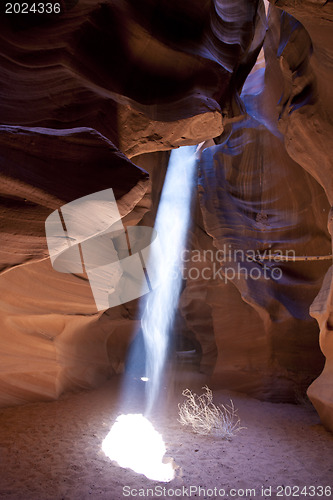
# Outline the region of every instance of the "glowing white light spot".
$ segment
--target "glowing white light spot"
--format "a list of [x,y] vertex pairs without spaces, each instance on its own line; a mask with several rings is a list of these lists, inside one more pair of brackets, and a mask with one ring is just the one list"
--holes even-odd
[[141,377],[141,381],[145,382],[149,381],[149,378],[147,377]]
[[162,436],[156,431],[151,423],[141,414],[130,414],[119,416],[106,437],[102,444],[102,449],[107,456],[112,460],[116,461],[121,467],[131,469],[137,473],[143,474],[150,479],[165,482],[171,481],[174,477],[174,470],[171,463],[163,463],[162,460],[166,450]]

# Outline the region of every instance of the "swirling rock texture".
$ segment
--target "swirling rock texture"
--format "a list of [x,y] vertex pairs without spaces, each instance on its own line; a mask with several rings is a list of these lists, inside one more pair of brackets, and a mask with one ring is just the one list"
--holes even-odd
[[[284,90],[281,106],[280,127],[285,139],[285,143],[288,153],[322,185],[332,207],[332,118],[333,102],[330,89],[333,73],[332,25],[333,15],[330,2],[322,1],[306,2],[305,7],[289,0],[273,2],[279,7],[286,11],[301,23],[296,31],[292,28],[297,24],[287,15],[282,22],[286,35],[280,46],[279,54],[284,83]],[[308,394],[327,428],[333,430],[333,357],[332,334],[332,267],[326,274],[320,293],[310,308],[311,315],[317,319],[320,329],[320,344],[326,360],[324,369],[320,376],[309,388]],[[328,228],[332,238],[332,218],[331,211],[328,220]],[[288,39],[293,43],[286,43]]]
[[[47,258],[44,223],[47,216],[63,204],[90,193],[112,187],[125,224],[136,224],[150,207],[151,196],[146,173],[134,165],[120,152],[119,148],[128,156],[149,151],[167,150],[178,145],[199,142],[222,133],[221,101],[227,113],[237,99],[229,84],[239,60],[246,60],[257,18],[256,7],[243,5],[241,20],[232,28],[242,42],[241,46],[226,47],[225,54],[217,57],[221,41],[218,34],[222,20],[216,7],[205,4],[192,15],[189,6],[180,14],[178,5],[147,3],[144,17],[134,2],[62,2],[62,15],[1,15],[1,114],[3,125],[1,129],[2,153],[2,320],[1,405],[57,396],[65,389],[80,386],[91,386],[103,376],[122,369],[127,345],[136,322],[136,303],[120,307],[101,315],[96,312],[86,277],[54,273]],[[156,19],[168,17],[170,23],[186,12],[190,17],[160,35],[155,29]],[[165,160],[163,154],[158,158],[159,164]]]
[[[321,369],[320,352],[316,349],[317,341],[316,325],[309,319],[309,307],[319,291],[321,280],[331,261],[330,243],[326,227],[329,205],[322,189],[290,156],[286,150],[282,133],[283,117],[279,121],[277,104],[285,85],[285,75],[281,68],[281,49],[297,52],[298,46],[303,59],[309,58],[311,45],[303,27],[287,14],[272,8],[268,18],[269,28],[264,45],[266,70],[259,59],[243,88],[242,98],[248,114],[243,119],[226,128],[218,146],[208,148],[204,151],[199,169],[199,197],[203,220],[201,227],[213,237],[215,247],[221,251],[222,262],[215,262],[221,270],[213,275],[216,279],[215,287],[209,282],[203,302],[210,304],[218,355],[213,378],[218,383],[270,399],[293,399],[301,386],[305,388]],[[295,254],[293,261],[278,264],[276,260],[253,262],[246,258],[249,249],[259,255],[281,251],[286,254],[291,248]],[[189,301],[191,294],[186,292],[185,315],[193,314]],[[245,303],[238,304],[233,296],[237,295],[231,283],[238,289]],[[279,269],[283,272],[282,280],[273,280]],[[303,86],[297,88],[304,98]],[[288,39],[288,33],[292,33],[292,44]],[[308,52],[305,51],[304,40],[308,43]],[[301,99],[295,91],[295,102]],[[311,361],[308,354],[311,350],[313,354]],[[302,346],[298,343],[302,335]]]
[[[198,166],[198,196],[191,234],[191,249],[202,256],[230,250],[231,259],[216,263],[220,272],[206,280],[202,272],[207,262],[190,260],[179,307],[188,333],[200,343],[202,351],[201,370],[212,374],[214,384],[241,390],[261,398],[290,401],[320,373],[325,359],[318,346],[318,325],[308,312],[313,299],[312,315],[318,319],[327,366],[308,392],[326,426],[333,429],[332,384],[332,350],[330,343],[331,279],[328,272],[331,244],[326,225],[331,201],[329,120],[330,112],[329,79],[332,70],[328,28],[332,15],[329,3],[307,2],[299,6],[293,2],[274,2],[267,17],[262,1],[226,0],[179,2],[168,0],[83,1],[62,3],[62,15],[1,16],[0,49],[2,175],[1,230],[1,351],[0,404],[5,405],[45,398],[56,398],[65,389],[94,386],[106,377],[122,371],[127,349],[139,322],[137,300],[97,314],[86,276],[56,273],[49,263],[43,222],[52,211],[81,196],[112,187],[125,225],[153,223],[168,159],[167,151],[174,147],[208,141]],[[287,263],[244,257],[250,250],[259,253],[293,250],[297,258]],[[282,270],[282,279],[274,279],[276,267]],[[191,265],[200,271],[198,276],[189,273]],[[310,256],[324,256],[316,260],[304,258]]]
[[[1,288],[1,347],[2,358],[0,383],[2,404],[25,401],[35,397],[46,396],[56,397],[66,385],[63,374],[74,364],[76,374],[72,377],[82,381],[86,378],[97,376],[88,372],[93,365],[93,372],[99,371],[108,363],[105,347],[100,358],[98,341],[95,350],[89,351],[88,344],[98,337],[93,326],[97,322],[96,309],[86,277],[55,273],[49,261],[45,235],[45,221],[49,214],[69,201],[112,186],[121,216],[129,214],[133,220],[149,185],[148,174],[133,164],[106,138],[94,130],[81,128],[68,130],[26,128],[15,126],[0,126],[2,180],[1,187]],[[84,343],[79,338],[90,324]],[[136,222],[142,217],[137,214]]]

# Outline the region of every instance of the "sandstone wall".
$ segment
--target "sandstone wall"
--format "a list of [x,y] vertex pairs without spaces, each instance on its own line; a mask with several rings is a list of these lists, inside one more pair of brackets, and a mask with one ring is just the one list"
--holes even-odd
[[[63,390],[94,386],[112,374],[122,372],[127,349],[140,320],[137,300],[97,314],[87,277],[54,272],[49,262],[44,230],[45,219],[54,210],[78,197],[112,187],[125,225],[153,224],[168,158],[166,151],[174,147],[208,141],[198,166],[197,204],[193,215],[190,248],[215,252],[229,246],[234,251],[294,250],[297,260],[280,263],[236,258],[222,265],[221,279],[186,279],[179,305],[189,336],[195,337],[202,347],[201,370],[212,374],[212,383],[246,392],[265,399],[291,401],[322,371],[324,358],[319,348],[317,323],[308,312],[319,322],[321,348],[326,358],[325,370],[308,391],[325,425],[332,427],[331,276],[329,269],[331,244],[326,224],[332,199],[331,91],[332,61],[331,29],[332,10],[329,2],[272,2],[266,19],[263,1],[223,0],[186,2],[166,1],[82,1],[69,3],[61,16],[2,16],[0,36],[1,140],[1,298],[0,311],[1,333],[0,404],[5,405],[58,396]],[[269,279],[245,279],[246,272],[262,271],[264,265],[268,267]],[[273,280],[274,266],[282,269],[283,279]],[[238,270],[233,280],[225,280],[227,268]]]

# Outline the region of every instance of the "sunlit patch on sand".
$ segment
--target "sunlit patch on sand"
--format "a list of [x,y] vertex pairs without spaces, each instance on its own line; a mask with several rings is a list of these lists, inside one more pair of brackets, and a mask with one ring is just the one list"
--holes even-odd
[[123,414],[118,417],[102,444],[102,449],[107,456],[112,460],[117,462],[122,468],[129,468],[137,473],[144,474],[148,479],[165,482],[171,481],[174,477],[174,470],[171,463],[163,463],[163,459],[166,449],[162,436],[154,428],[150,421],[141,414]]

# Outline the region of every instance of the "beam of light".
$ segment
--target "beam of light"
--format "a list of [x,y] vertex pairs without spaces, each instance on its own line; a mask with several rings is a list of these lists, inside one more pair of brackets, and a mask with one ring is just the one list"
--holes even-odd
[[[145,415],[149,414],[156,400],[162,385],[162,378],[169,342],[169,336],[177,307],[182,279],[182,252],[186,245],[196,168],[196,146],[178,148],[171,153],[155,223],[159,245],[151,245],[149,256],[149,267],[154,279],[154,289],[148,296],[145,302],[141,321],[142,337],[134,344],[130,353],[127,377],[124,388],[125,396],[130,387],[130,382],[139,381],[144,382],[146,393]],[[143,474],[150,479],[167,482],[174,478],[174,470],[171,464],[161,462],[166,451],[162,437],[142,414],[122,414],[118,418],[101,446],[105,454],[121,466]],[[142,356],[145,356],[145,366],[141,366]],[[135,392],[139,387],[135,385]]]
[[157,232],[161,251],[155,246],[149,256],[149,262],[155,273],[155,279],[158,284],[157,288],[148,296],[142,318],[141,323],[146,354],[146,370],[145,374],[149,379],[147,386],[147,399],[146,414],[150,411],[159,392],[169,341],[169,334],[172,326],[179,297],[182,277],[181,271],[182,263],[182,251],[186,244],[190,219],[190,213],[196,167],[196,146],[187,146],[172,150],[164,183],[155,223],[155,228]]
[[119,416],[112,428],[102,443],[102,449],[107,456],[112,460],[116,461],[121,467],[131,469],[137,473],[143,474],[149,479],[164,482],[170,482],[174,477],[174,470],[171,463],[162,463],[163,457],[166,451],[165,445],[161,435],[156,431],[151,423],[141,414],[128,414]]

